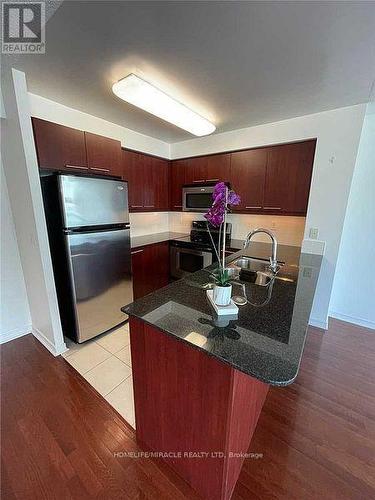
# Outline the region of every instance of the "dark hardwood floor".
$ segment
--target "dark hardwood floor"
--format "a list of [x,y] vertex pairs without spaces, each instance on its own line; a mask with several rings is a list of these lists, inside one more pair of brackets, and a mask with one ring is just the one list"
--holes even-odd
[[[135,441],[135,433],[109,405],[77,372],[61,358],[54,358],[30,335],[1,346],[1,499],[83,499],[87,498],[118,499],[198,499],[197,495],[177,476],[157,459],[143,458],[125,458],[117,453],[140,450]],[[294,384],[284,389],[271,387],[249,450],[263,457],[246,459],[232,499],[304,499],[375,499],[375,332],[331,319],[329,331],[325,334],[312,328],[309,334],[299,376]]]

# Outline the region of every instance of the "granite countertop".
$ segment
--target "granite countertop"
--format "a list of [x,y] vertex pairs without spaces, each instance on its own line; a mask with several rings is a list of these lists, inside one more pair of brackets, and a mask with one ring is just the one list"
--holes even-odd
[[162,242],[167,241],[178,239],[189,236],[187,233],[167,232],[162,232],[160,233],[150,234],[148,235],[131,237],[131,248],[133,249],[145,246]]
[[[201,286],[213,280],[209,273],[216,265],[190,275],[140,299],[122,309],[126,314],[136,317],[174,337],[191,345],[251,376],[272,385],[284,386],[292,383],[298,373],[307,331],[307,327],[320,268],[322,256],[302,253],[297,247],[278,245],[278,260],[285,262],[273,283],[267,287],[246,283],[246,293],[249,303],[239,307],[238,319],[219,319],[215,314],[207,299],[205,290]],[[271,245],[264,243],[251,242],[249,249],[238,251],[226,259],[230,262],[241,255],[268,259],[271,253]]]

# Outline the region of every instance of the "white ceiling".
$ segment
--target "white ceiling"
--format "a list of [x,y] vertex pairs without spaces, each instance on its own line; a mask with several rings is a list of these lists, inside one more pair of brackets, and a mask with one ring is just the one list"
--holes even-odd
[[133,71],[215,123],[219,132],[255,125],[368,101],[375,76],[375,2],[249,2],[243,1],[203,2],[151,2],[65,1],[47,23],[45,55],[20,56],[14,65],[26,72],[30,91],[69,106],[171,143],[192,138],[190,134],[165,123],[119,100],[111,92],[112,83]]

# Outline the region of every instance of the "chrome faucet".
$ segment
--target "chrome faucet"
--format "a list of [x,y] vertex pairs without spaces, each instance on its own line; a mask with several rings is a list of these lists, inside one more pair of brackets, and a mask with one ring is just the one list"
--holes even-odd
[[270,269],[275,273],[276,273],[278,268],[277,257],[277,241],[274,235],[270,230],[263,228],[256,228],[248,233],[244,245],[244,249],[247,249],[253,236],[258,233],[264,233],[268,235],[271,239],[272,241],[272,257],[270,257]]

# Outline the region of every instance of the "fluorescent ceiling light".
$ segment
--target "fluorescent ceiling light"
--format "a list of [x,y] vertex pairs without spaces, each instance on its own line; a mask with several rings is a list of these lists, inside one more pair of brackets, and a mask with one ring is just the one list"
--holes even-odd
[[216,127],[210,122],[152,85],[133,74],[130,74],[111,86],[114,94],[125,101],[146,111],[191,133],[197,136],[202,136],[210,134],[215,131]]

